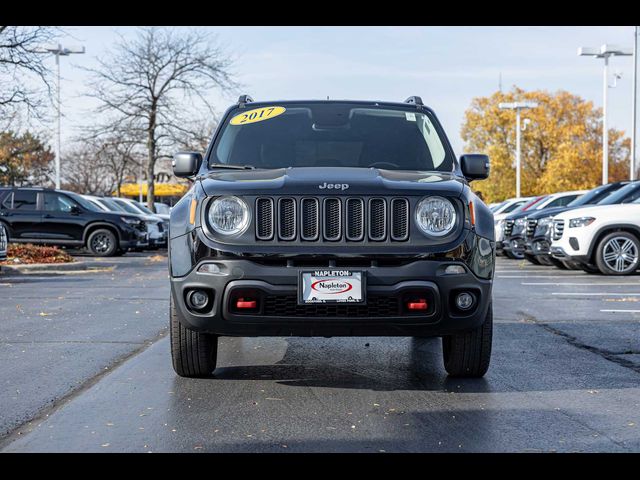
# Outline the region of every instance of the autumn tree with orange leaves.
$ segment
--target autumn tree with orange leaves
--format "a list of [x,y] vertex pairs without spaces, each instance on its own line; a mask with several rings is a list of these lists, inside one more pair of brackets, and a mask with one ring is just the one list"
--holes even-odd
[[[538,107],[522,111],[521,116],[530,120],[521,137],[521,194],[525,196],[563,191],[593,188],[601,183],[602,173],[602,112],[590,102],[568,92],[527,91],[514,87],[510,92],[497,92],[489,97],[480,97],[473,99],[471,106],[465,113],[465,119],[461,133],[467,152],[485,153],[491,157],[491,176],[486,180],[474,182],[474,189],[482,193],[487,202],[499,201],[515,195],[515,110],[501,110],[498,105],[502,102],[531,101],[538,103]],[[609,129],[609,181],[628,179],[630,155],[630,139],[624,137],[624,132],[614,129]]]

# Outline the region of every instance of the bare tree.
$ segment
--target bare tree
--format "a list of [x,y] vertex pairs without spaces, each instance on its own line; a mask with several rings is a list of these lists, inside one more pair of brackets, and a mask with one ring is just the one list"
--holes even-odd
[[90,96],[100,101],[99,111],[112,114],[117,121],[131,129],[134,136],[143,133],[145,138],[148,191],[147,200],[149,208],[153,209],[155,164],[159,158],[168,157],[177,137],[189,134],[189,102],[195,98],[213,113],[213,109],[204,96],[213,86],[225,91],[237,87],[230,72],[232,61],[212,40],[208,34],[195,30],[180,30],[155,28],[141,28],[136,38],[132,40],[120,39],[112,52],[98,61],[99,67],[87,70],[93,73]]
[[[0,115],[4,117],[15,114],[17,110],[24,107],[32,114],[38,116],[45,109],[47,96],[51,94],[51,86],[48,78],[49,70],[44,63],[46,56],[35,52],[36,47],[51,40],[61,32],[57,28],[42,26],[33,27],[17,26],[0,26]],[[38,83],[41,88],[35,88]],[[31,83],[34,87],[28,87]]]
[[101,195],[109,194],[113,191],[115,183],[113,177],[105,163],[102,153],[101,146],[90,143],[84,143],[73,146],[65,155],[63,166],[63,174],[64,182],[62,186],[65,189],[77,192],[82,194]]

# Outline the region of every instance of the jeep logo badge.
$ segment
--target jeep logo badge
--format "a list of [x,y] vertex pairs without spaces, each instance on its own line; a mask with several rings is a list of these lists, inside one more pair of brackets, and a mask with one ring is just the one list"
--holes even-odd
[[349,184],[333,184],[324,182],[323,184],[319,185],[318,186],[319,189],[329,189],[342,190],[342,191],[346,190],[350,187]]

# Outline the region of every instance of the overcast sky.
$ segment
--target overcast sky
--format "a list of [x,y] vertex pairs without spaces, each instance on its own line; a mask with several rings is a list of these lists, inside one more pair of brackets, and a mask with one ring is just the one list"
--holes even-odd
[[[498,89],[501,73],[503,91],[515,85],[525,89],[567,90],[593,102],[600,107],[602,103],[602,60],[577,56],[578,46],[597,46],[608,43],[631,47],[633,42],[633,27],[198,27],[211,31],[235,59],[236,79],[244,85],[243,91],[260,100],[321,98],[344,99],[364,99],[402,101],[411,95],[418,95],[435,110],[446,130],[457,154],[463,153],[463,144],[459,134],[465,110],[473,97],[490,95]],[[63,148],[91,114],[94,101],[81,97],[86,90],[87,74],[76,66],[91,67],[112,45],[118,33],[126,37],[135,36],[135,27],[64,27],[71,36],[62,40],[65,46],[81,44],[86,47],[87,54],[62,58]],[[631,124],[632,57],[618,57],[611,60],[611,71],[617,70],[623,74],[617,88],[609,90],[610,125],[629,132]],[[236,95],[223,96],[216,91],[210,96],[220,113],[236,100]]]

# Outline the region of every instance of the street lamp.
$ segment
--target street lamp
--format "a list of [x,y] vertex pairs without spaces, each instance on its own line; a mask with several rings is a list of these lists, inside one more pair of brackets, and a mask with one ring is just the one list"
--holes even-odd
[[50,53],[54,54],[56,58],[57,78],[56,84],[57,92],[56,108],[57,120],[56,145],[55,166],[55,185],[56,189],[61,189],[61,184],[60,159],[61,153],[61,119],[60,86],[60,65],[59,56],[67,56],[71,54],[85,54],[85,46],[75,47],[64,47],[60,44],[52,45],[44,45],[35,49],[34,53]]
[[516,110],[516,197],[519,199],[521,191],[521,123],[520,119],[521,117],[520,112],[524,109],[534,108],[539,105],[535,102],[513,102],[509,103],[500,103],[499,108],[501,109]]
[[578,48],[578,56],[590,56],[604,59],[603,82],[603,155],[602,160],[603,164],[602,171],[602,181],[603,185],[608,183],[608,139],[607,116],[607,95],[609,86],[608,81],[608,71],[609,57],[616,56],[629,56],[633,55],[632,49],[608,44],[603,44],[600,48],[584,47]]

